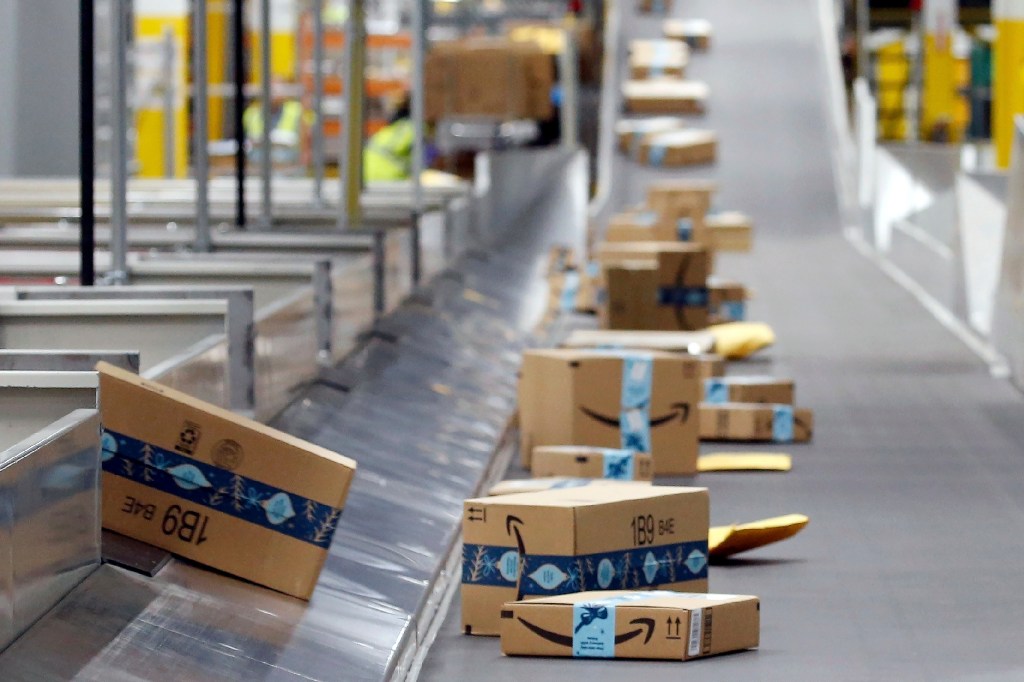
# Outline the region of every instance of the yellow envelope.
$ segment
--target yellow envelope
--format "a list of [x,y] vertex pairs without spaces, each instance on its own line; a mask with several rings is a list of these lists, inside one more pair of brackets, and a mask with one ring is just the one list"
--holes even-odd
[[779,453],[770,453],[750,452],[748,453],[717,453],[702,455],[698,457],[698,471],[703,473],[714,472],[747,471],[764,471],[783,472],[790,471],[792,467],[791,455]]
[[730,322],[709,327],[707,331],[715,335],[715,352],[729,359],[744,359],[759,350],[775,343],[775,335],[770,326],[764,323],[752,322]]
[[798,514],[791,514],[742,524],[709,528],[709,553],[712,558],[720,559],[787,539],[799,533],[809,522],[808,516]]

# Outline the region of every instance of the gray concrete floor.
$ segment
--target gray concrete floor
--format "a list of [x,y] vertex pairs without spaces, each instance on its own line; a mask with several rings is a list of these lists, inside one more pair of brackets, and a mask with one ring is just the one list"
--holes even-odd
[[[711,591],[756,594],[762,597],[762,645],[760,650],[687,663],[502,658],[497,640],[460,635],[457,599],[425,664],[422,680],[617,680],[621,679],[822,680],[1024,680],[1024,657],[1018,613],[1024,606],[1024,398],[1005,382],[991,378],[975,356],[843,239],[832,171],[814,1],[689,0],[677,3],[676,15],[710,18],[717,29],[712,53],[695,58],[691,73],[712,85],[712,102],[706,123],[722,135],[718,164],[712,171],[687,173],[721,179],[721,207],[748,210],[758,224],[755,253],[721,258],[718,272],[746,281],[757,291],[750,317],[772,323],[780,343],[758,361],[731,367],[736,374],[768,372],[795,377],[799,404],[815,408],[817,425],[814,443],[774,449],[794,454],[794,470],[787,474],[722,474],[701,476],[697,482],[712,490],[712,523],[743,521],[794,512],[810,515],[811,523],[799,537],[711,569]],[[652,172],[620,160],[614,204],[639,201]],[[629,16],[625,22],[627,37],[656,36],[660,21]]]

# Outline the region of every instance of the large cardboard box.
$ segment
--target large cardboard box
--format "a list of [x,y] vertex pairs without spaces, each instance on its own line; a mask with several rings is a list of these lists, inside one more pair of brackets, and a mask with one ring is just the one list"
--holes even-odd
[[705,112],[710,90],[707,84],[699,81],[664,78],[657,79],[630,80],[623,83],[622,94],[627,111],[638,114],[701,114]]
[[636,157],[639,162],[658,167],[676,167],[712,163],[716,160],[718,142],[716,133],[706,130],[686,129],[652,134],[645,136],[638,147]]
[[500,635],[501,609],[506,602],[593,590],[661,588],[705,592],[707,588],[707,542],[709,522],[709,497],[705,488],[620,485],[585,487],[472,499],[464,503],[462,577],[462,624],[465,634]]
[[617,591],[613,592],[587,592],[506,604],[502,611],[501,637],[502,651],[507,655],[551,656],[557,657],[686,660],[754,648],[759,645],[760,605],[757,596],[723,595],[661,591],[646,592]]
[[629,57],[630,77],[634,79],[642,79],[668,77],[680,78],[684,76],[689,60],[689,48],[686,44],[679,41],[664,39],[657,40],[631,40],[629,46]]
[[746,287],[739,283],[722,280],[712,277],[708,281],[709,297],[709,324],[716,324],[746,320],[746,302],[750,296]]
[[99,363],[103,435],[103,527],[156,546],[205,565],[306,600],[312,594],[345,502],[357,464],[352,460],[112,366]]
[[666,38],[683,41],[693,50],[705,51],[710,49],[713,30],[710,22],[703,19],[666,19],[663,24],[663,33]]
[[531,474],[536,478],[559,476],[568,476],[582,478],[624,480],[652,480],[654,475],[653,466],[653,459],[650,454],[622,448],[602,448],[590,446],[540,446],[533,449],[531,464]]
[[553,59],[536,44],[521,43],[499,38],[474,38],[461,41],[434,45],[425,63],[425,109],[428,120],[436,120],[445,116],[485,116],[506,120],[526,118],[547,119],[554,115],[550,94],[555,79]]
[[619,148],[623,153],[634,154],[644,137],[651,134],[680,130],[686,128],[686,122],[681,117],[664,116],[658,117],[622,119],[616,123],[615,130]]
[[724,377],[705,378],[703,402],[711,404],[732,403],[761,403],[793,405],[795,398],[795,383],[790,379],[779,378],[768,376],[738,376]]
[[627,448],[652,453],[656,475],[695,473],[698,448],[697,405],[702,392],[699,361],[684,354],[642,351],[546,349],[528,351],[524,354],[519,386],[520,452],[523,466],[530,470],[532,449],[539,446],[571,444],[613,448]]
[[795,408],[791,405],[735,403],[702,403],[700,409],[700,436],[702,440],[715,441],[743,441],[788,443],[809,441],[813,435],[813,412],[808,409]]
[[600,321],[609,329],[635,330],[662,330],[683,331],[707,328],[709,295],[707,285],[709,267],[708,252],[700,245],[681,242],[636,242],[630,243],[604,244],[599,251],[599,259],[605,263],[604,279],[607,289],[607,304]]

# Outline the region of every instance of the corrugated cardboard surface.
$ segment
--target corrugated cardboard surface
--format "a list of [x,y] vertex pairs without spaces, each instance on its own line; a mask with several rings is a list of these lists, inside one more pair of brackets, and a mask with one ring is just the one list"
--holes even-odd
[[743,252],[751,251],[753,243],[753,225],[749,216],[737,211],[725,212],[707,215],[704,221],[708,231],[710,243],[715,250]]
[[[725,441],[752,441],[769,442],[773,441],[773,405],[736,403],[714,404],[702,403],[700,411],[700,436],[702,440]],[[806,442],[812,438],[814,425],[813,412],[808,409],[795,408],[793,412],[793,435],[792,442]]]
[[[530,557],[573,557],[609,552],[622,552],[627,568],[617,567],[608,588],[637,588],[680,589],[703,593],[707,588],[706,578],[649,583],[642,574],[644,555],[681,543],[706,543],[709,521],[709,497],[705,488],[631,485],[606,485],[543,491],[466,500],[463,519],[462,626],[465,634],[499,635],[501,606],[520,597],[531,572]],[[597,588],[594,566],[584,566],[573,576],[566,575],[552,590],[571,592]],[[519,574],[511,581],[513,561]]]
[[716,159],[718,143],[717,135],[711,131],[697,130],[682,130],[646,135],[638,148],[637,160],[651,165],[668,167],[692,165],[712,162]]
[[628,111],[635,113],[703,113],[709,96],[709,87],[703,82],[665,78],[660,79],[638,80],[626,81],[623,85],[623,97]]
[[793,380],[773,377],[743,376],[725,377],[720,379],[727,392],[727,402],[738,403],[761,403],[793,405],[795,400],[795,384]]
[[[103,363],[99,366],[102,423],[109,436],[104,436],[103,526],[222,571],[301,598],[308,598],[314,587],[356,468],[355,461]],[[146,448],[141,459],[130,459],[121,452],[125,442],[120,436],[143,442]],[[178,484],[179,495],[152,487],[169,476]],[[208,479],[217,470],[227,485],[215,488]],[[286,507],[269,507],[283,502],[282,493],[288,497]],[[266,493],[267,488],[280,491],[272,497]]]
[[757,597],[736,595],[692,595],[663,596],[625,601],[615,606],[613,623],[608,612],[599,611],[601,598],[639,596],[626,592],[589,592],[506,604],[502,612],[501,631],[502,651],[507,655],[525,655],[570,657],[574,655],[574,640],[580,639],[581,623],[575,623],[574,607],[594,602],[598,628],[614,627],[614,658],[641,659],[685,660],[757,647],[760,633],[760,604]]
[[[530,454],[535,446],[571,444],[616,448],[622,445],[620,423],[623,358],[614,351],[598,351],[559,349],[527,351],[524,355],[519,388],[521,455],[523,467],[530,469]],[[698,417],[695,409],[704,388],[699,378],[701,362],[686,355],[653,351],[653,375],[650,405],[652,455],[656,474],[691,474],[695,472],[698,446]]]

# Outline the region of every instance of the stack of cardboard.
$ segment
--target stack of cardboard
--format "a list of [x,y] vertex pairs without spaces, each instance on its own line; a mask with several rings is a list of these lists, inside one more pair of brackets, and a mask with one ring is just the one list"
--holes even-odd
[[553,58],[537,45],[503,39],[473,39],[434,45],[425,63],[425,108],[427,120],[434,121],[447,116],[484,116],[502,120],[531,119],[546,120],[554,115],[551,93],[555,78]]

